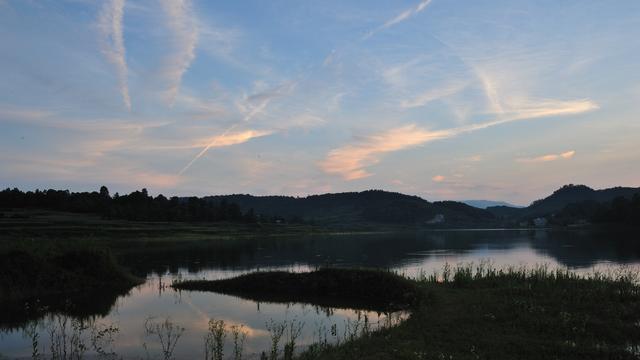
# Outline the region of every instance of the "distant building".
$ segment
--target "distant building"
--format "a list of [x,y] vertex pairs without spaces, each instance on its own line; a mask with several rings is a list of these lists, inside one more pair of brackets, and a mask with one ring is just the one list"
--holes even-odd
[[533,219],[533,223],[535,227],[543,227],[547,226],[548,222],[546,218],[542,217],[537,218]]
[[437,224],[444,223],[445,221],[445,216],[442,214],[436,214],[432,219],[427,221],[427,224]]

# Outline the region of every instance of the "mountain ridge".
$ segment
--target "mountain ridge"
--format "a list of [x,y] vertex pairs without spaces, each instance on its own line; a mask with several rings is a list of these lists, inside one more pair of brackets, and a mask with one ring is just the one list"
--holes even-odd
[[256,196],[245,194],[240,194],[209,196],[204,198],[213,202],[229,201],[238,204],[243,211],[253,208],[256,213],[273,216],[296,217],[302,220],[326,224],[343,224],[372,223],[413,225],[420,224],[428,224],[466,225],[489,221],[493,221],[495,217],[486,210],[475,208],[460,202],[450,201],[442,201],[430,202],[418,196],[380,190],[367,190],[358,192],[328,193],[303,197],[281,196]]
[[544,198],[533,201],[529,206],[522,208],[517,208],[505,206],[488,207],[486,210],[498,217],[505,218],[529,218],[552,215],[557,212],[561,211],[569,205],[589,203],[588,202],[600,204],[610,202],[617,198],[621,197],[629,199],[640,192],[640,188],[619,186],[615,187],[596,190],[588,186],[580,184],[576,185],[572,184],[568,184],[561,187],[548,196]]

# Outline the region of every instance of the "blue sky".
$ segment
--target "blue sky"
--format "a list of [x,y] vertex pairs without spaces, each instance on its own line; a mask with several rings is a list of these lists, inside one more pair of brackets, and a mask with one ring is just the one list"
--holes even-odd
[[37,0],[0,0],[0,183],[1,187],[95,189],[104,183],[113,191],[126,192],[145,187],[152,193],[178,195],[236,193],[301,195],[377,188],[418,195],[428,199],[494,199],[526,204],[567,183],[582,183],[595,187],[640,186],[640,118],[640,1],[473,1],[469,0],[371,1]]

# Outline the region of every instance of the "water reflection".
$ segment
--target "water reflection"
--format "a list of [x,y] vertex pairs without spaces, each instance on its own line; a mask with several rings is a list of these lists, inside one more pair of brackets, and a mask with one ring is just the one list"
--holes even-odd
[[516,259],[525,263],[548,262],[572,268],[585,268],[604,262],[617,263],[632,263],[640,260],[640,240],[636,234],[622,230],[609,229],[605,230],[535,230],[439,231],[354,235],[319,235],[284,238],[266,237],[194,242],[184,241],[169,242],[161,245],[151,243],[129,244],[121,253],[122,259],[137,273],[143,275],[150,273],[177,273],[184,269],[192,273],[214,268],[232,273],[260,268],[285,267],[354,266],[401,269],[420,262],[429,267],[430,259],[441,257],[464,260],[468,258],[489,257],[509,260],[509,252],[525,252],[528,256]]
[[[163,358],[166,350],[167,328],[173,327],[173,336],[180,334],[171,352],[172,358],[181,359],[202,358],[205,354],[205,339],[211,319],[223,321],[228,332],[235,326],[241,327],[246,336],[244,347],[245,359],[259,358],[260,353],[269,349],[273,343],[267,324],[298,324],[302,326],[300,335],[296,338],[296,350],[315,342],[320,338],[330,343],[340,341],[353,332],[356,323],[364,322],[365,317],[370,330],[395,325],[409,314],[402,312],[387,314],[347,309],[330,308],[301,304],[286,304],[258,303],[220,294],[199,292],[178,292],[162,285],[176,279],[195,276],[216,277],[220,275],[211,271],[206,274],[190,274],[153,276],[143,285],[133,289],[130,293],[117,299],[108,315],[88,319],[60,314],[51,314],[35,322],[30,322],[21,328],[6,329],[0,338],[0,353],[11,358],[31,358],[33,336],[26,336],[24,331],[35,326],[37,330],[39,344],[38,353],[51,357],[51,344],[59,341],[61,333],[66,333],[65,340],[75,336],[89,346],[92,331],[86,324],[96,322],[104,326],[118,329],[110,345],[118,355],[128,359]],[[233,354],[233,342],[228,338],[224,345],[224,353]],[[97,354],[90,346],[84,355],[86,359]],[[65,318],[65,331],[57,324]],[[85,332],[77,332],[77,327],[85,328]],[[158,334],[165,333],[163,342]],[[282,342],[279,350],[284,351]],[[362,325],[355,327],[362,331]]]
[[[388,314],[296,304],[261,303],[220,294],[200,292],[176,292],[169,286],[172,281],[184,279],[216,279],[234,276],[257,269],[283,269],[293,271],[307,271],[325,265],[371,267],[392,269],[410,276],[441,269],[444,264],[478,262],[488,259],[496,266],[545,264],[569,267],[578,271],[588,271],[595,266],[614,264],[637,266],[640,260],[640,242],[636,235],[618,231],[442,231],[360,235],[323,235],[283,238],[264,237],[209,241],[181,241],[162,243],[143,242],[123,244],[115,250],[119,259],[136,273],[147,278],[146,282],[125,294],[86,294],[70,299],[58,299],[59,305],[39,312],[3,309],[0,336],[0,354],[13,358],[30,358],[32,353],[31,338],[24,335],[24,329],[36,323],[40,344],[48,344],[52,333],[46,329],[52,316],[68,316],[72,319],[117,327],[112,343],[114,351],[125,358],[146,358],[148,354],[163,354],[162,345],[158,344],[157,336],[147,332],[144,323],[169,321],[184,330],[171,354],[178,359],[202,358],[205,354],[205,336],[210,330],[210,320],[223,321],[228,336],[223,349],[225,354],[233,354],[232,328],[241,326],[246,338],[244,345],[245,358],[254,358],[271,347],[272,339],[267,324],[304,324],[296,343],[299,348],[312,343],[343,341],[358,323],[366,320],[371,328],[393,324],[408,315],[403,313]],[[88,350],[88,356],[96,353]]]

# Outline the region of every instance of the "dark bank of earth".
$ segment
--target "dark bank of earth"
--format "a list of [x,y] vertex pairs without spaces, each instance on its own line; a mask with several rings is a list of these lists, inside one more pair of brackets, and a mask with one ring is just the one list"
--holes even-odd
[[342,306],[375,308],[385,304],[402,304],[398,308],[411,309],[411,316],[398,326],[364,335],[358,339],[337,345],[312,346],[300,355],[301,359],[570,359],[637,359],[640,349],[640,290],[632,273],[609,277],[582,278],[566,271],[549,271],[544,268],[530,270],[516,269],[505,270],[456,268],[443,276],[409,280],[389,273],[365,270],[329,269],[300,274],[281,272],[251,274],[228,280],[182,282],[173,286],[180,289],[222,292],[263,301],[330,302],[329,298],[339,299]]

